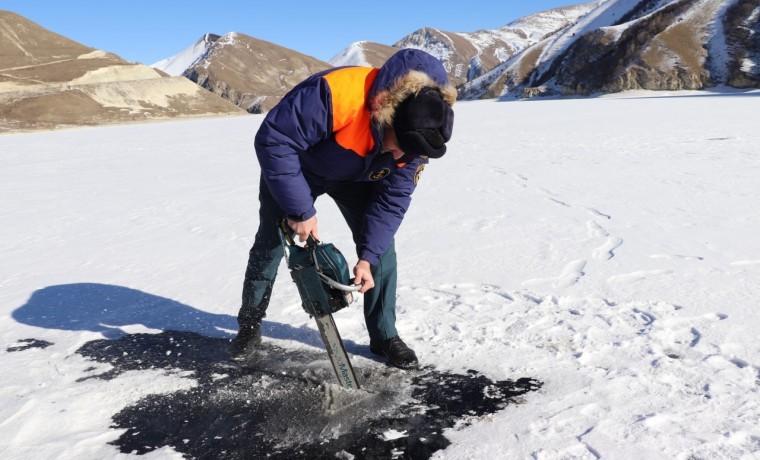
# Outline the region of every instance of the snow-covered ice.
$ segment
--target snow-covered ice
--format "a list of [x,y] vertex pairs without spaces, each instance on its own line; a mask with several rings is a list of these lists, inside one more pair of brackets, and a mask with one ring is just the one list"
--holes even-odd
[[[433,457],[443,459],[491,457],[553,459],[580,458],[758,458],[760,454],[760,210],[760,91],[745,93],[633,93],[589,99],[461,102],[455,106],[457,122],[447,156],[428,165],[396,242],[399,255],[398,330],[424,362],[453,373],[473,369],[493,379],[533,377],[545,385],[494,415],[444,432],[453,444]],[[246,116],[0,136],[0,325],[2,374],[0,389],[0,455],[4,458],[126,458],[111,443],[125,430],[112,428],[111,416],[144,397],[196,386],[192,373],[160,369],[128,371],[110,380],[83,378],[110,365],[86,359],[75,351],[92,340],[168,330],[189,331],[220,338],[233,334],[244,268],[257,223],[258,168],[251,141],[262,116]],[[282,266],[267,320],[306,332],[316,328],[300,307],[296,290]],[[93,306],[80,303],[76,291],[108,285],[173,300],[179,307],[145,305],[124,313],[118,297]],[[354,259],[350,237],[336,207],[324,197],[317,202],[321,236]],[[361,345],[368,342],[359,305],[335,314],[342,338]],[[264,338],[283,347],[317,347],[280,336]],[[151,458],[182,458],[167,446],[146,455]],[[370,361],[357,355],[355,366]]]

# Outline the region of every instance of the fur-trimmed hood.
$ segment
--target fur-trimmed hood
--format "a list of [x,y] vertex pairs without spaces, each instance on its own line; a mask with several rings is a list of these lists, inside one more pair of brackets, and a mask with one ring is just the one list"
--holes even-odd
[[451,107],[456,102],[457,90],[449,83],[447,74],[441,62],[437,59],[424,51],[413,49],[404,49],[391,56],[379,71],[369,95],[369,107],[373,120],[383,126],[391,126],[398,105],[409,96],[418,93],[422,88],[429,87],[437,89],[446,103]]

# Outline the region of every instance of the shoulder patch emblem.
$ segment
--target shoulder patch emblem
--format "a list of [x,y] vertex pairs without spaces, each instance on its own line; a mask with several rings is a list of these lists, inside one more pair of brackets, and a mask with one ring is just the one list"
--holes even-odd
[[414,175],[414,185],[416,186],[418,183],[420,179],[422,173],[425,168],[426,164],[422,164],[417,167],[417,168]]
[[390,169],[388,168],[383,168],[379,170],[371,173],[369,177],[371,181],[377,181],[381,180],[390,174]]

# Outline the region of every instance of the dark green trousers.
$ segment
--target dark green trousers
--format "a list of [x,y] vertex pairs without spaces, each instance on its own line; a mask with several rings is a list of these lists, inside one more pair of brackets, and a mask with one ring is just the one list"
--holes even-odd
[[[263,319],[270,300],[277,272],[284,253],[279,235],[279,224],[285,216],[271,195],[263,179],[260,182],[259,202],[259,226],[253,246],[250,251],[244,282],[241,308],[238,315],[240,329],[250,327]],[[397,261],[393,242],[378,263],[372,266],[372,273],[376,286],[364,294],[364,315],[370,338],[383,340],[397,336],[395,325],[395,306],[397,275]],[[362,231],[364,213],[369,202],[372,184],[364,182],[336,186],[326,193],[335,201],[350,229],[356,244]]]

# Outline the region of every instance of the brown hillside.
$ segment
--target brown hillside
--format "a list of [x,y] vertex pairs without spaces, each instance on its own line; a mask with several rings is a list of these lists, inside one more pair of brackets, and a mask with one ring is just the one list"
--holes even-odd
[[12,12],[0,11],[0,117],[0,133],[19,131],[130,122],[189,116],[233,114],[241,112],[237,107],[205,91],[185,78],[172,78],[146,66],[128,62],[116,55],[85,46],[50,31]]
[[271,108],[291,89],[302,80],[314,73],[331,67],[328,63],[269,42],[238,33],[230,33],[217,40],[206,57],[197,63],[186,73],[187,77],[213,93],[252,113],[260,113]]

